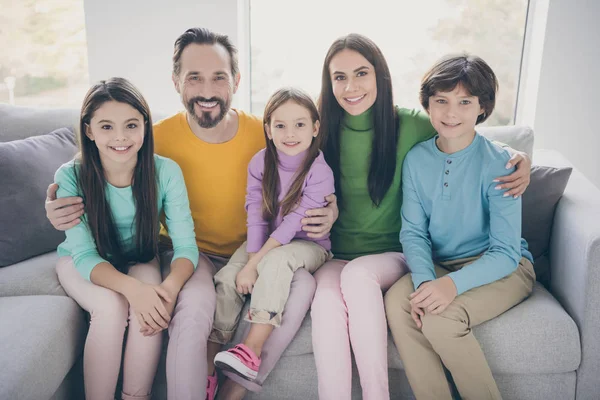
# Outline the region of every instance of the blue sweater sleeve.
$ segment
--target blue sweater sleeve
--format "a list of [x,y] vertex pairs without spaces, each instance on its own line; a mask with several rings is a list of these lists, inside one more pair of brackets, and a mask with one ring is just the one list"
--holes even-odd
[[[86,213],[81,218],[81,222],[77,225],[69,229],[65,232],[72,259],[77,270],[86,280],[90,281],[91,273],[94,267],[99,264],[108,261],[100,257],[93,237],[89,227]],[[78,189],[75,169],[78,166],[74,160],[61,166],[56,172],[54,178],[54,182],[58,184],[57,198],[76,196],[82,197]]]
[[502,197],[505,191],[495,189],[496,183],[491,182],[495,177],[506,175],[507,171],[504,166],[508,160],[508,155],[505,160],[495,163],[485,176],[489,178],[490,185],[487,190],[487,197],[489,201],[489,247],[481,257],[471,264],[457,271],[448,274],[453,280],[457,288],[457,294],[459,295],[471,289],[491,283],[507,276],[516,270],[521,257],[521,198],[515,199],[511,196]]
[[415,290],[424,282],[436,279],[435,271],[432,256],[432,246],[428,230],[429,220],[422,205],[415,187],[411,172],[410,152],[403,165],[402,179],[403,202],[401,211],[402,223],[400,235],[400,239],[407,262],[412,274],[412,278]]
[[165,220],[173,246],[174,251],[173,260],[180,258],[185,258],[191,261],[196,269],[199,258],[199,252],[197,247],[193,220],[191,215],[187,191],[185,183],[181,169],[177,163],[169,159],[164,159],[159,176],[161,190],[160,197],[163,203],[163,210],[165,214]]

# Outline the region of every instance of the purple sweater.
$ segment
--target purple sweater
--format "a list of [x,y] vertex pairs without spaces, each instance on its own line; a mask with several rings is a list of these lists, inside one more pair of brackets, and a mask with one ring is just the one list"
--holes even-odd
[[[314,161],[305,179],[302,194],[299,205],[286,216],[279,214],[271,230],[268,223],[262,216],[262,183],[264,167],[265,148],[256,154],[249,163],[246,200],[247,222],[247,252],[254,253],[259,251],[267,240],[269,235],[283,245],[287,244],[294,238],[314,241],[328,250],[332,249],[329,235],[319,239],[313,239],[308,237],[306,232],[302,231],[301,221],[305,216],[306,210],[324,207],[327,203],[324,198],[334,192],[334,178],[332,170],[327,164],[321,151]],[[281,202],[293,182],[295,175],[305,158],[307,151],[301,153],[295,156],[290,156],[278,151],[279,164],[280,192],[278,201]]]

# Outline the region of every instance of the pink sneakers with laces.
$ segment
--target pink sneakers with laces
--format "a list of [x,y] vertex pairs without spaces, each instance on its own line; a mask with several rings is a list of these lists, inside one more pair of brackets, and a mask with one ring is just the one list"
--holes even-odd
[[260,358],[248,347],[243,344],[239,344],[228,350],[220,352],[215,356],[214,362],[216,367],[228,371],[232,372],[250,381],[254,381],[256,379],[261,362]]

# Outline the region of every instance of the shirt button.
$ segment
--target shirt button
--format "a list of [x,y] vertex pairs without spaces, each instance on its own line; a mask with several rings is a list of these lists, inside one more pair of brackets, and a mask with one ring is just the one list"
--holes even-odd
[[447,176],[449,174],[449,170],[446,170],[445,173]]
[[452,162],[452,160],[447,160],[447,164],[451,164]]
[[448,187],[448,183],[446,181],[444,184],[445,187]]

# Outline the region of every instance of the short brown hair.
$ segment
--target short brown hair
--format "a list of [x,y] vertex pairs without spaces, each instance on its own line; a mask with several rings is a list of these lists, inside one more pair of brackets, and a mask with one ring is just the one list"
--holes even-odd
[[498,87],[498,82],[495,74],[491,68],[484,60],[479,57],[466,54],[455,56],[448,56],[437,62],[424,76],[421,82],[420,95],[420,101],[423,107],[427,110],[429,109],[429,98],[439,92],[449,92],[453,90],[460,84],[470,95],[478,97],[480,106],[484,109],[484,113],[478,116],[476,124],[482,123],[490,116],[494,109]]
[[237,52],[236,48],[232,43],[227,35],[219,34],[211,31],[205,28],[190,28],[177,38],[174,45],[173,64],[173,71],[174,75],[178,76],[181,70],[181,65],[180,61],[182,53],[187,46],[191,44],[208,45],[214,45],[219,44],[225,48],[229,54],[230,58],[231,70],[232,76],[236,76],[239,71]]

